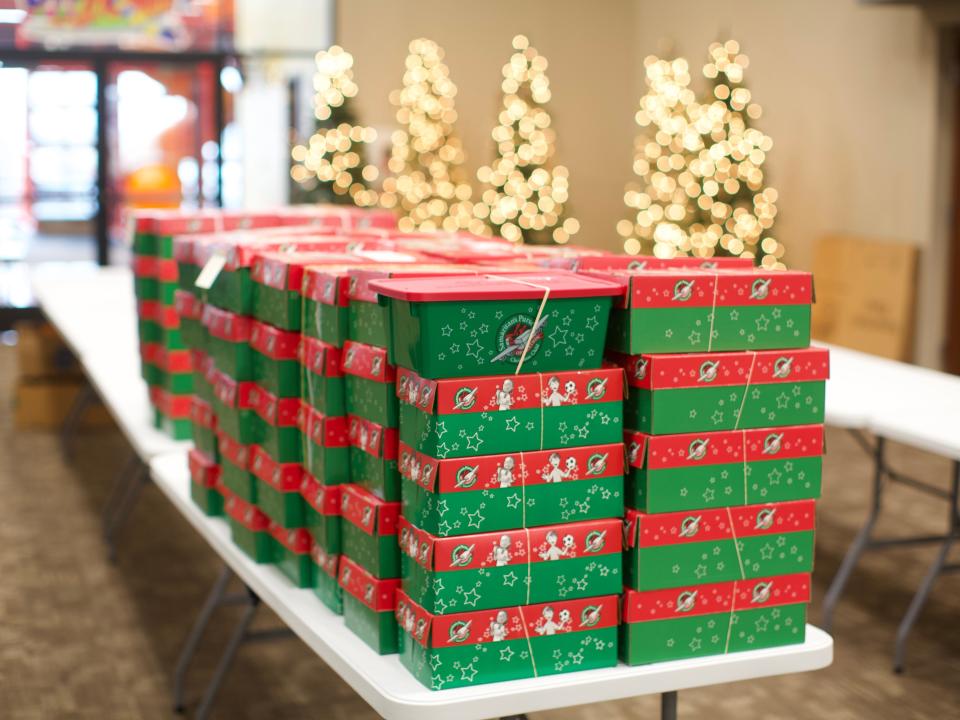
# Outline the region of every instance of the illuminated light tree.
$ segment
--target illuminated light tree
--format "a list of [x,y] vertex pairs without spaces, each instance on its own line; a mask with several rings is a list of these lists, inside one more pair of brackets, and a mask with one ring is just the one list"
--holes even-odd
[[572,217],[564,218],[569,189],[569,172],[563,165],[550,166],[556,147],[556,134],[551,125],[551,117],[544,106],[552,98],[547,73],[548,61],[532,47],[525,36],[517,34],[512,43],[514,53],[502,69],[502,103],[497,125],[490,134],[497,145],[498,157],[492,165],[479,168],[477,178],[487,186],[481,198],[488,220],[494,231],[510,241],[543,244],[551,241],[561,244],[567,243],[580,229],[579,221]]
[[711,96],[700,105],[696,123],[704,139],[704,147],[690,168],[700,180],[701,192],[697,200],[698,218],[689,231],[694,250],[713,250],[715,254],[757,258],[759,264],[768,269],[785,269],[782,259],[786,249],[770,234],[777,212],[777,190],[765,186],[764,164],[773,140],[749,124],[761,117],[762,110],[743,83],[744,70],[749,66],[749,60],[736,41],[730,40],[724,43],[714,42],[709,48],[710,58],[703,68],[703,75],[712,82]]
[[690,121],[697,108],[695,93],[690,89],[689,64],[682,57],[670,61],[648,55],[644,62],[647,91],[634,118],[642,130],[635,141],[635,154],[633,168],[638,180],[627,187],[624,198],[631,215],[617,224],[618,234],[623,238],[625,251],[631,254],[650,253],[665,258],[688,254],[692,247],[687,229],[694,219],[696,208],[695,199],[699,193],[699,182],[689,168],[703,145],[699,132]]
[[356,124],[349,105],[359,89],[353,79],[353,57],[338,45],[316,54],[317,71],[314,76],[314,109],[317,122],[316,130],[305,144],[294,146],[291,152],[294,163],[291,169],[291,176],[295,183],[292,194],[295,201],[346,203],[368,206],[376,203],[376,193],[368,188],[368,183],[378,178],[377,166],[365,164],[365,147],[376,140],[376,129]]
[[396,118],[402,127],[393,133],[391,155],[388,164],[390,175],[384,179],[379,199],[381,207],[399,210],[398,227],[403,231],[444,229],[449,231],[464,230],[479,233],[486,229],[483,220],[475,215],[471,186],[465,179],[463,147],[453,131],[457,116],[454,102],[457,90],[443,61],[444,51],[432,40],[422,38],[411,41],[401,88],[390,94],[390,102],[397,107]]

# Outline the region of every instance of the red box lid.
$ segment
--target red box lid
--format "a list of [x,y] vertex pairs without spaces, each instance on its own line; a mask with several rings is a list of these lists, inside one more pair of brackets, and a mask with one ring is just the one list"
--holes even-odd
[[412,302],[427,302],[489,300],[542,299],[547,291],[552,298],[572,298],[622,295],[626,286],[622,281],[604,279],[559,271],[540,274],[535,273],[500,276],[489,274],[469,278],[448,277],[411,278],[379,280],[369,283],[373,291],[386,296]]
[[387,502],[377,497],[362,487],[354,484],[346,484],[341,486],[341,501],[340,514],[344,519],[362,530],[369,535],[395,535],[397,531],[397,526],[400,510],[400,502]]
[[400,579],[378,579],[357,563],[344,556],[340,556],[338,584],[349,594],[359,600],[370,609],[376,612],[389,612],[395,610],[396,594],[400,587]]

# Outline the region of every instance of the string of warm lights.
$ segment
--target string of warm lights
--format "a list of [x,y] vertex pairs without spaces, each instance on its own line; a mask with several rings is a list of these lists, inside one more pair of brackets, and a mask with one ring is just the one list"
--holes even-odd
[[690,85],[689,65],[683,58],[667,61],[650,56],[645,60],[647,92],[641,100],[636,122],[646,130],[637,138],[634,169],[640,184],[628,188],[623,199],[634,215],[616,225],[627,252],[634,254],[650,249],[657,257],[730,255],[751,258],[760,256],[763,267],[783,269],[784,246],[767,234],[776,218],[776,190],[764,186],[763,165],[773,140],[748,124],[760,117],[763,111],[743,85],[743,72],[750,62],[734,40],[709,46],[710,59],[703,69],[703,75],[712,82],[712,98],[699,103]]
[[402,211],[397,225],[403,231],[444,229],[450,231],[462,229],[481,234],[486,228],[482,210],[471,201],[473,187],[464,180],[463,165],[465,158],[459,139],[453,134],[457,114],[454,101],[457,89],[443,60],[443,50],[434,41],[422,38],[411,41],[401,88],[390,94],[390,102],[397,107],[396,118],[401,127],[393,133],[391,155],[388,164],[391,175],[384,179],[379,201],[384,208],[396,208]]
[[574,218],[563,218],[569,191],[569,174],[566,167],[559,165],[549,168],[549,162],[555,151],[556,134],[551,125],[551,117],[543,106],[552,98],[547,73],[548,61],[532,47],[525,36],[517,35],[512,42],[514,52],[502,69],[502,105],[492,137],[497,144],[498,158],[492,165],[480,167],[477,176],[487,187],[481,197],[490,224],[503,238],[516,242],[550,238],[556,243],[565,244],[579,229],[579,222]]
[[363,147],[375,141],[377,136],[375,128],[352,124],[346,105],[349,99],[356,96],[358,88],[353,79],[353,56],[338,45],[316,54],[317,71],[314,76],[314,110],[319,126],[305,145],[296,145],[290,152],[295,163],[291,169],[291,177],[309,192],[320,184],[331,189],[335,195],[349,197],[358,205],[368,206],[376,203],[376,193],[367,187],[367,183],[375,181],[379,173],[375,165],[364,164]]

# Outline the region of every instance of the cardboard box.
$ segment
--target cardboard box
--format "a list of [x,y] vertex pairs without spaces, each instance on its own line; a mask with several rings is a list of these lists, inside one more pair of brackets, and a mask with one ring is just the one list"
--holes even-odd
[[252,446],[243,444],[234,439],[221,428],[217,431],[218,444],[221,460],[222,483],[229,492],[245,502],[254,505],[257,501],[257,479],[250,470],[250,454]]
[[433,615],[587,597],[620,593],[623,584],[621,569],[622,523],[620,519],[597,520],[445,538],[438,538],[415,527],[401,517],[399,535],[404,593]]
[[431,614],[402,592],[397,592],[397,618],[401,629],[399,650],[401,663],[426,687],[436,690],[579,671],[614,667],[617,663],[618,596],[614,595],[475,611],[467,611],[441,616]]
[[302,368],[301,397],[305,403],[326,416],[346,416],[345,383],[341,366],[341,350],[320,340],[302,335],[299,347],[299,360]]
[[[84,387],[85,381],[72,380],[40,381],[19,379],[14,387],[13,410],[13,425],[19,430],[36,430],[47,431],[60,429],[77,397]],[[82,427],[89,428],[111,427],[113,422],[109,414],[102,405],[97,404],[88,408],[83,414]]]
[[214,459],[195,448],[188,450],[188,463],[191,479],[191,498],[207,516],[218,516],[223,515],[224,511],[220,479],[220,468]]
[[315,544],[322,548],[329,555],[338,555],[341,550],[341,540],[342,526],[340,514],[341,496],[341,487],[337,485],[323,485],[308,473],[303,472],[300,493],[303,499],[305,512],[304,525],[313,538]]
[[298,395],[293,397],[278,397],[255,383],[250,393],[250,399],[260,420],[260,444],[270,457],[281,463],[301,463],[303,439],[299,426],[299,420],[301,413],[301,403]]
[[621,443],[563,449],[477,456],[472,458],[440,460],[414,451],[406,445],[400,444],[400,470],[402,477],[402,515],[413,525],[435,536],[444,537],[555,524],[564,522],[622,517],[624,504],[624,451]]
[[209,342],[208,332],[202,321],[204,303],[192,293],[178,288],[174,295],[174,306],[179,318],[181,333],[184,343],[191,349],[207,349]]
[[463,277],[400,278],[372,281],[369,287],[390,305],[394,347],[389,361],[427,378],[456,378],[512,373],[520,366],[527,372],[559,372],[600,366],[612,297],[623,294],[622,284],[570,273],[546,274]]
[[279,568],[293,583],[297,588],[310,588],[314,587],[313,571],[314,563],[311,557],[312,538],[304,528],[285,528],[277,522],[270,522],[269,531],[274,541],[273,548],[273,560]]
[[823,424],[825,383],[829,375],[829,352],[824,348],[811,347],[799,350],[753,352],[623,356],[611,354],[610,359],[625,369],[629,389],[624,405],[623,422],[629,428],[654,435],[814,424]]
[[400,507],[399,503],[388,503],[355,485],[342,485],[341,490],[341,504],[342,530],[341,541],[343,554],[362,566],[368,572],[378,578],[397,578],[400,574],[399,549],[397,545],[397,525]]
[[262,421],[256,411],[256,385],[251,381],[238,381],[218,370],[214,370],[209,374],[213,385],[214,397],[211,406],[217,418],[218,428],[224,431],[232,438],[241,444],[248,445],[260,443],[264,434]]
[[351,476],[348,430],[348,422],[346,417],[326,417],[314,408],[306,407],[301,404],[301,411],[298,418],[303,440],[303,463],[306,471],[324,485],[336,485],[350,482]]
[[[691,269],[713,270],[722,269],[750,269],[754,267],[754,259],[735,257],[715,257],[705,258],[684,256],[666,259],[652,256],[638,256],[598,252],[592,249],[587,253],[582,252],[569,254],[563,252],[570,246],[562,246],[559,254],[531,259],[536,263],[546,267],[573,271],[646,270]],[[548,246],[549,251],[555,249]]]
[[311,549],[311,558],[314,564],[313,573],[314,584],[313,589],[314,593],[326,607],[336,614],[343,614],[343,591],[338,582],[340,556],[336,554],[329,554],[319,543],[314,543]]
[[252,446],[250,450],[250,470],[257,479],[257,506],[276,524],[285,529],[304,527],[304,504],[300,492],[302,477],[302,467],[296,462],[287,463],[275,461],[262,447]]
[[704,352],[787,349],[807,347],[810,341],[811,304],[814,300],[812,274],[799,271],[728,270],[713,272],[695,270],[613,271],[610,276],[630,283],[624,307],[613,306],[607,342],[610,349],[629,354]]
[[216,433],[217,427],[217,420],[211,405],[195,394],[191,399],[191,418],[192,437],[195,447],[205,455],[211,458],[214,463],[219,463],[219,452]]
[[396,428],[385,428],[361,417],[350,415],[347,419],[349,430],[350,456],[350,473],[352,482],[361,486],[378,497],[389,502],[400,501],[400,473],[398,467],[398,436]]
[[807,604],[810,598],[810,575],[796,574],[757,579],[725,582],[670,589],[641,592],[629,589],[624,593],[620,645],[622,661],[630,665],[694,658],[801,643],[804,641]]
[[470,457],[492,451],[514,452],[569,448],[622,442],[623,371],[618,367],[586,371],[527,374],[440,380],[426,380],[403,368],[398,370],[396,391],[399,401],[399,440],[413,450],[438,459]]
[[155,409],[154,425],[178,441],[191,439],[192,432],[190,418],[191,394],[175,395],[159,387],[149,387],[149,398]]
[[649,514],[630,509],[626,512],[624,567],[625,585],[636,590],[653,590],[738,580],[749,580],[775,575],[809,573],[813,568],[815,513],[815,502],[811,500],[673,513]]
[[396,368],[388,363],[386,349],[349,341],[343,347],[341,366],[344,374],[346,395],[345,401],[348,414],[362,417],[384,427],[395,428],[398,422],[398,407],[395,384],[396,380]]
[[379,579],[346,556],[341,556],[339,567],[339,584],[343,591],[343,613],[346,626],[363,641],[380,654],[391,654],[397,652],[398,630],[395,616],[396,602],[396,594],[399,588],[399,579]]
[[77,361],[54,328],[47,323],[19,322],[14,326],[17,333],[18,378],[31,380],[57,378],[57,379],[78,378],[82,375]]
[[274,540],[269,531],[270,520],[266,515],[254,506],[227,491],[225,495],[225,508],[234,543],[253,560],[258,563],[271,563],[274,559]]
[[250,346],[251,328],[252,318],[240,315],[206,304],[202,311],[202,323],[207,332],[208,338],[207,351],[213,359],[216,368],[231,378],[241,382],[253,380],[253,350]]
[[650,513],[659,513],[818,498],[820,494],[824,445],[823,427],[819,425],[654,436],[626,431],[624,437],[628,452],[629,470],[626,495],[629,506]]

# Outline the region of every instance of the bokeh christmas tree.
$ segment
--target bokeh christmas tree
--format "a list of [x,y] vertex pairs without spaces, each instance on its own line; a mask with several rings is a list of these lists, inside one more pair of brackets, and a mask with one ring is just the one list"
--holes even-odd
[[356,96],[358,88],[353,79],[353,57],[336,44],[316,55],[317,70],[313,79],[315,93],[314,97],[315,131],[306,143],[295,145],[291,153],[294,163],[291,168],[292,187],[291,198],[293,202],[340,203],[367,206],[376,203],[376,195],[367,185],[378,177],[378,169],[373,165],[366,165],[364,148],[376,139],[376,129],[357,124],[349,102]]
[[481,218],[475,217],[471,185],[467,182],[463,165],[465,157],[462,146],[454,131],[457,114],[454,103],[457,89],[443,60],[443,50],[432,40],[421,38],[410,42],[401,89],[391,93],[389,101],[397,107],[396,118],[401,127],[393,133],[391,155],[388,164],[390,175],[384,179],[379,201],[382,207],[399,210],[398,227],[403,231],[444,229],[448,231],[467,230],[480,233],[486,228]]
[[491,133],[497,148],[497,159],[492,165],[480,167],[477,178],[488,187],[482,194],[483,212],[494,231],[510,241],[529,243],[566,243],[579,229],[579,222],[574,218],[565,218],[565,204],[568,200],[569,174],[564,166],[550,164],[556,149],[556,136],[550,115],[545,107],[552,95],[546,72],[548,61],[532,47],[525,36],[517,34],[512,43],[514,53],[502,69],[502,102],[497,125]]

